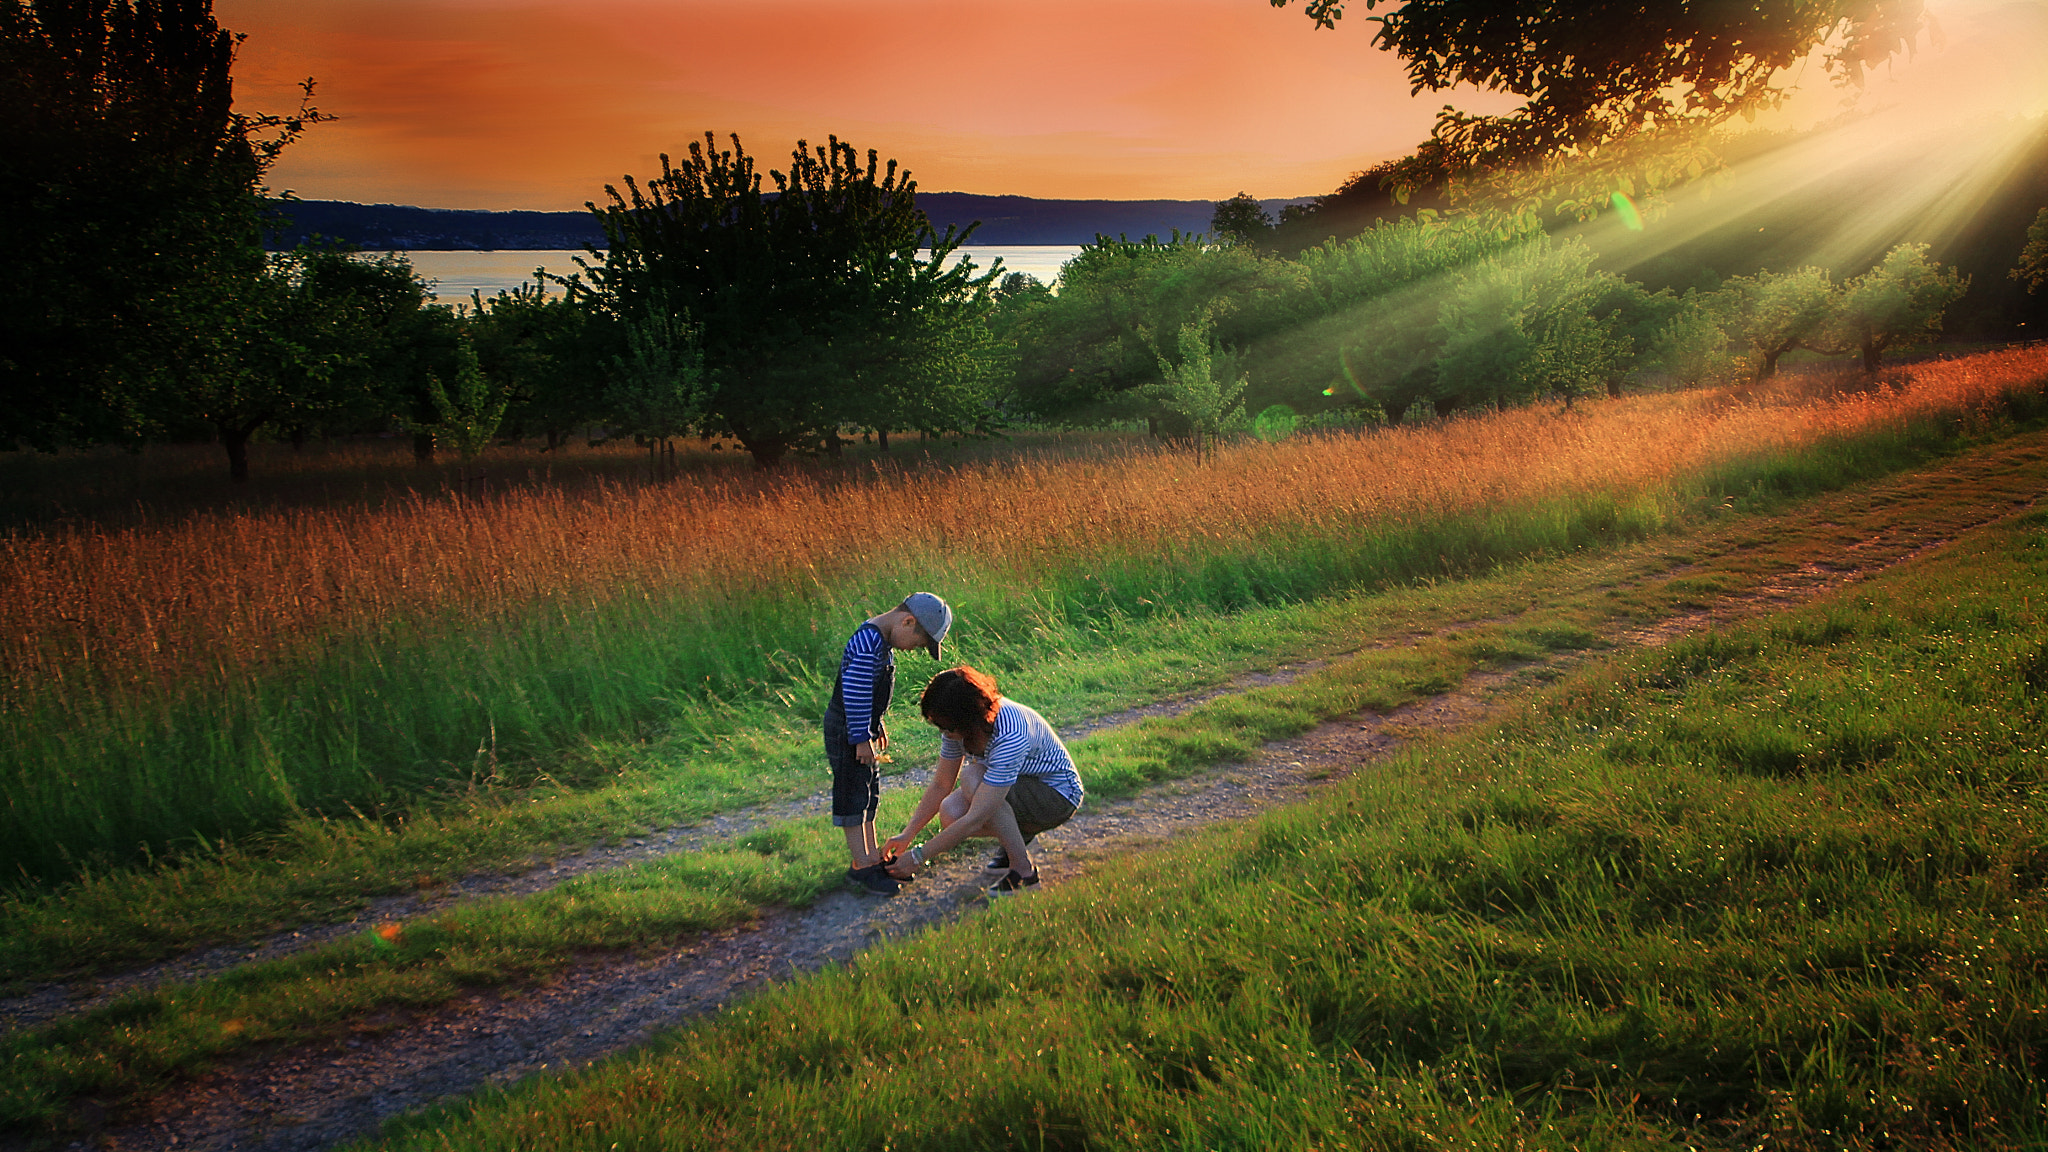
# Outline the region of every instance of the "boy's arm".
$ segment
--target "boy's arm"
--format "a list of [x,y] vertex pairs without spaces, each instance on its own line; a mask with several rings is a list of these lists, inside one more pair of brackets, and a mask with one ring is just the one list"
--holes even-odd
[[867,753],[859,757],[863,763],[872,763],[873,751],[870,741],[873,721],[873,683],[878,661],[878,634],[874,634],[872,642],[865,628],[848,641],[841,664],[840,692],[847,723],[848,737],[858,751],[865,749]]

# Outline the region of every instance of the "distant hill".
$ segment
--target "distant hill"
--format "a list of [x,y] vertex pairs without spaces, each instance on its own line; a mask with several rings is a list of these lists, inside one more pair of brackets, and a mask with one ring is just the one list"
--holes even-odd
[[[543,212],[436,209],[386,204],[366,205],[340,201],[300,200],[279,206],[289,223],[274,230],[268,238],[271,248],[287,248],[316,235],[378,251],[575,249],[603,244],[603,235],[588,211]],[[1215,203],[1201,200],[1064,200],[940,192],[918,194],[917,201],[938,228],[982,222],[971,238],[978,245],[1070,245],[1090,242],[1099,234],[1136,238],[1207,231]],[[1282,206],[1309,202],[1304,198],[1264,200],[1267,209],[1276,219]]]

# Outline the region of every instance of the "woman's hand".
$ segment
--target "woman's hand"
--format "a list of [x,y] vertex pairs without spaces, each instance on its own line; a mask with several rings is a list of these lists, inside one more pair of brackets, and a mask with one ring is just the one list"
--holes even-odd
[[908,847],[912,838],[912,833],[904,832],[888,839],[882,847],[881,853],[885,860],[901,856]]

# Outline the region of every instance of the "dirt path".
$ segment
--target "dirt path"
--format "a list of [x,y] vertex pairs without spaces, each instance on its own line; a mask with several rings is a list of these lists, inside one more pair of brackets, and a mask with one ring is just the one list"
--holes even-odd
[[[347,1040],[246,1055],[109,1126],[88,1107],[79,1117],[92,1135],[76,1147],[303,1150],[369,1135],[387,1118],[535,1074],[573,1068],[624,1049],[772,981],[848,959],[867,946],[962,917],[985,904],[980,853],[954,852],[893,900],[836,891],[807,908],[771,910],[749,925],[696,937],[655,953],[590,955],[544,987],[473,996],[432,1010],[371,1017]],[[1190,828],[1238,818],[1306,795],[1383,758],[1408,741],[1463,729],[1504,708],[1538,680],[1553,677],[1583,657],[1566,653],[1536,664],[1473,674],[1455,691],[1384,714],[1364,713],[1264,747],[1249,758],[1118,801],[1091,802],[1066,826],[1043,837],[1034,850],[1050,886],[1081,876]],[[1609,639],[1619,645],[1655,644],[1700,628],[1798,604],[1938,547],[1962,532],[2031,507],[2039,489],[2020,482],[1970,500],[1946,500],[1940,474],[1966,462],[1977,480],[2024,448],[2030,463],[2048,457],[2048,437],[2033,438],[1883,486],[1891,497],[1823,500],[1773,525],[1774,544],[1796,539],[1795,568],[1677,614],[1615,628]],[[809,798],[766,806],[565,859],[522,876],[480,877],[432,894],[384,902],[365,917],[404,918],[486,893],[532,891],[577,875],[739,834],[760,823],[816,814],[819,801]],[[1072,736],[1148,716],[1180,712],[1218,694],[1292,679],[1320,663],[1295,666],[1068,729]],[[152,970],[150,979],[215,970],[252,957],[248,950],[219,950]],[[1639,584],[1684,577],[1690,566],[1678,562],[1637,576]],[[1909,525],[1888,520],[1887,506],[1918,502]],[[288,934],[254,953],[274,955],[308,940]],[[894,776],[891,788],[920,787],[926,772]],[[336,926],[330,934],[360,931],[360,923]],[[1739,530],[1726,547],[1741,549]]]

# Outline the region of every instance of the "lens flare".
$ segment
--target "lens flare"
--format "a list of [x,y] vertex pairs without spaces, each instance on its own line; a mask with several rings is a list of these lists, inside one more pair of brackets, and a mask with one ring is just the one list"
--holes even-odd
[[1643,230],[1643,223],[1635,204],[1626,194],[1617,190],[1611,194],[1611,203],[1624,227],[1631,231],[1639,232]]

